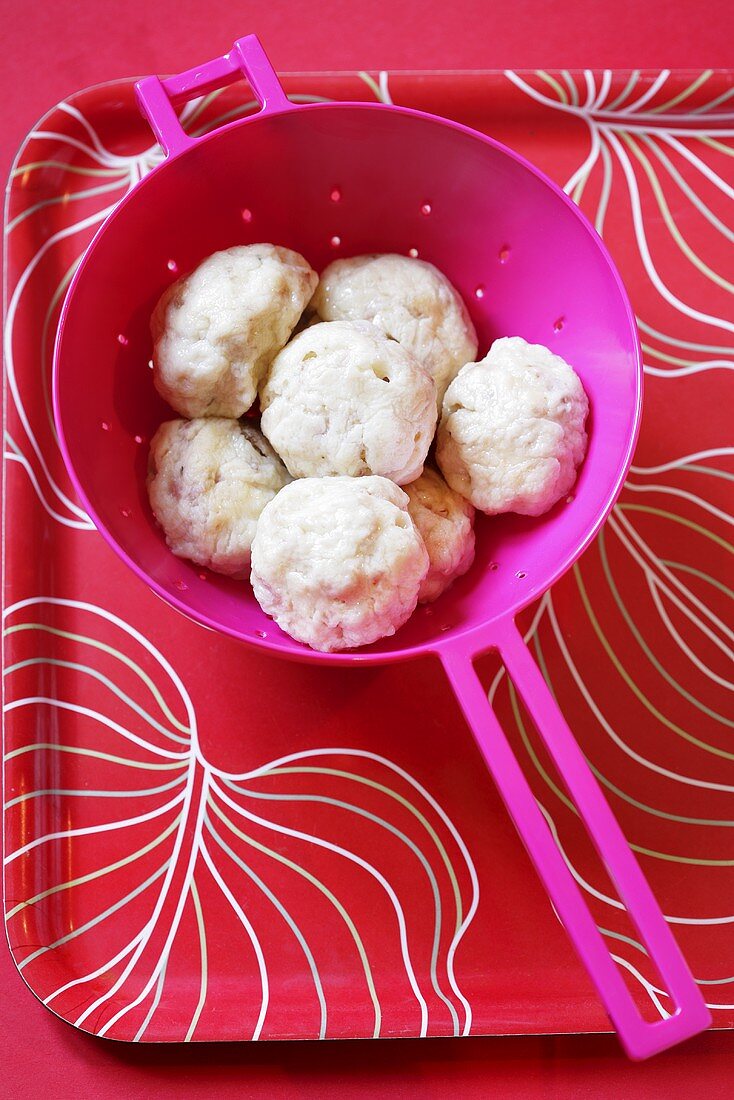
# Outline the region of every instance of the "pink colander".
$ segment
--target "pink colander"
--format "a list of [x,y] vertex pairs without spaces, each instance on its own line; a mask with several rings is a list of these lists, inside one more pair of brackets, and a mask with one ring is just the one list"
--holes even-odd
[[[166,81],[149,77],[137,85],[138,99],[168,157],[120,203],[93,240],[71,284],[61,315],[54,362],[54,405],[61,446],[75,485],[103,537],[144,581],[192,620],[284,657],[327,664],[372,664],[438,654],[521,838],[630,1056],[643,1058],[707,1027],[711,1018],[662,914],[586,762],[514,623],[514,616],[564,574],[598,532],[624,482],[641,418],[642,368],[634,317],[622,283],[600,238],[565,194],[523,159],[481,133],[419,112],[381,104],[323,103],[294,106],[288,101],[256,37],[239,39],[229,54]],[[285,635],[261,612],[247,585],[205,573],[170,554],[149,510],[145,488],[146,442],[170,412],[151,384],[149,317],[165,286],[216,250],[257,240],[299,249],[318,270],[334,258],[371,251],[419,254],[447,274],[470,306],[483,350],[499,335],[518,335],[558,351],[579,372],[592,404],[589,450],[573,495],[540,520],[515,516],[479,520],[476,564],[430,611],[419,610],[396,636],[354,653],[316,654]],[[674,1003],[672,1016],[652,1023],[643,1020],[555,842],[473,669],[474,657],[497,648]],[[196,139],[184,133],[173,106],[244,76],[254,89],[261,111]]]

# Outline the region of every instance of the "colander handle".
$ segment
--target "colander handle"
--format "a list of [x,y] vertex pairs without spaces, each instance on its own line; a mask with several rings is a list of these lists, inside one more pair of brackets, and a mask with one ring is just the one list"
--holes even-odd
[[149,122],[167,156],[173,156],[192,146],[197,140],[185,132],[174,109],[175,105],[226,86],[243,76],[248,79],[263,112],[281,111],[292,107],[257,36],[249,35],[236,41],[229,53],[182,73],[163,80],[155,76],[145,78],[135,84],[135,92],[140,109]]
[[444,666],[488,768],[559,917],[588,972],[630,1058],[644,1059],[706,1029],[711,1023],[710,1013],[648,884],[600,788],[513,620],[499,626],[494,642],[558,772],[675,1006],[671,1016],[654,1022],[644,1021],[615,963],[516,758],[472,664],[478,653],[460,638],[446,644],[440,652]]

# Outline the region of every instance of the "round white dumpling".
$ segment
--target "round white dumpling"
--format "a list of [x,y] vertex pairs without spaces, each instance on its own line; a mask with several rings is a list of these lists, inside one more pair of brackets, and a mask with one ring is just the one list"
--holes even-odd
[[190,417],[213,416],[241,417],[254,402],[259,382],[275,354],[285,345],[317,283],[317,275],[299,253],[266,243],[233,247],[210,256],[191,273],[176,282],[161,297],[152,316],[154,382],[159,393],[180,415]]
[[588,400],[579,377],[565,361],[542,345],[529,344],[519,336],[495,340],[485,360],[464,366],[446,391],[437,439],[436,459],[449,485],[486,514],[513,512],[536,516],[545,512],[570,491],[588,445],[585,424],[588,411]]
[[327,652],[366,645],[394,633],[408,619],[416,605],[420,586],[429,566],[428,553],[408,513],[406,494],[388,479],[372,476],[357,478],[339,476],[328,478],[307,478],[292,482],[262,511],[252,549],[252,586],[259,605],[291,636],[317,650]]
[[250,551],[260,513],[290,479],[286,469],[261,433],[252,426],[222,417],[191,420],[175,420],[162,424],[152,439],[149,457],[148,489],[151,506],[173,553],[221,573],[237,577],[246,577],[250,561]]
[[275,358],[260,393],[262,429],[294,477],[381,475],[403,485],[420,475],[435,429],[436,417],[435,386],[429,374],[408,351],[366,322],[335,322],[312,325],[292,340]]
[[409,498],[408,511],[426,547],[430,562],[429,570],[421,584],[418,599],[420,603],[432,602],[444,592],[456,578],[466,573],[474,560],[475,538],[473,526],[475,510],[471,504],[447,485],[439,473],[427,466],[420,477],[404,488]]
[[478,346],[476,332],[463,301],[448,279],[430,263],[396,254],[380,254],[335,260],[324,270],[310,306],[324,320],[365,320],[371,322],[406,348],[428,369],[436,384],[438,408],[449,383],[463,365],[475,360]]

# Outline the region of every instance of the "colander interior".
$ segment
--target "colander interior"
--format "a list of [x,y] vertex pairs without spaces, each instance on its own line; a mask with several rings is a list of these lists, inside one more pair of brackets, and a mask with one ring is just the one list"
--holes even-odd
[[417,255],[438,265],[463,295],[478,330],[481,354],[498,335],[516,335],[548,345],[573,364],[584,382],[592,407],[589,451],[573,496],[543,518],[479,518],[477,563],[433,607],[419,610],[397,636],[337,660],[382,660],[401,657],[514,612],[537,595],[569,565],[605,513],[626,469],[639,415],[640,367],[634,324],[621,284],[596,236],[555,188],[502,148],[465,129],[414,113],[378,105],[313,105],[237,123],[205,139],[146,178],[104,225],[78,271],[64,309],[55,360],[55,398],[58,424],[77,485],[102,533],[131,566],[164,597],[201,623],[306,660],[316,656],[286,636],[260,611],[247,584],[218,577],[171,555],[152,518],[145,489],[147,445],[159,422],[174,415],[156,394],[152,382],[149,316],[163,288],[213,251],[240,243],[267,241],[298,249],[318,270],[336,257],[385,250]]

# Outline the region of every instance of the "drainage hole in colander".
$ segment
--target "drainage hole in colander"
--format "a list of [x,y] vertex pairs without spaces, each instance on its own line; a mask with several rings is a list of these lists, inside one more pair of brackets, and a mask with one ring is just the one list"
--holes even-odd
[[174,587],[183,592],[188,590],[188,584],[181,579],[179,579],[174,581]]
[[166,265],[169,271],[173,273],[177,273],[179,269],[176,261],[172,259],[169,259]]
[[330,244],[332,248],[338,248],[341,243],[341,238],[337,235],[333,235],[330,240]]
[[334,203],[340,203],[342,196],[340,189],[335,187],[332,190],[330,194],[330,200]]
[[519,579],[524,579],[527,575],[528,574],[524,571],[518,571],[515,576]]
[[266,631],[261,630],[257,630],[256,632],[255,630],[255,636],[261,639],[266,639],[268,635]]
[[252,220],[252,211],[248,208],[243,208],[240,213],[242,221],[249,224]]
[[409,257],[413,258],[417,258],[419,254],[418,249],[414,247],[411,247],[408,251],[408,253]]
[[441,633],[447,632],[448,631],[452,629],[452,624],[442,624],[439,629]]
[[207,581],[208,578],[206,573],[203,572],[199,574],[199,579],[203,581]]
[[477,299],[482,299],[485,294],[485,288],[483,285],[479,285],[474,289],[474,294]]
[[127,337],[121,333],[117,335],[117,342],[122,346],[127,346],[129,342]]
[[499,263],[503,264],[507,263],[509,259],[511,250],[508,245],[503,245],[498,254]]
[[553,331],[557,333],[563,329],[565,323],[565,319],[562,315],[554,321],[553,326]]
[[110,431],[110,424],[106,421],[102,421],[101,423],[101,427],[103,431],[108,432]]
[[489,570],[492,571],[497,571],[499,568],[499,563],[497,562],[492,562],[489,566]]
[[130,518],[132,514],[132,510],[129,508],[122,508],[121,511],[121,515],[125,518]]
[[430,203],[424,202],[420,208],[420,213],[424,216],[429,216],[432,211],[432,207]]
[[570,494],[566,499],[566,503],[569,504],[573,502],[575,498],[574,494]]
[[142,444],[144,441],[144,437],[140,435],[134,435],[134,440],[136,444]]

